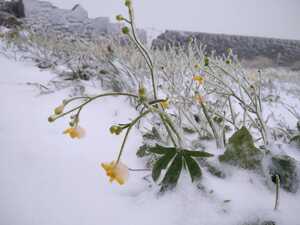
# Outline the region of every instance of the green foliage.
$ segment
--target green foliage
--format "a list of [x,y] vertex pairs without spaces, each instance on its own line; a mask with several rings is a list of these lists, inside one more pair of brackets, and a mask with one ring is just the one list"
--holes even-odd
[[185,161],[186,164],[190,174],[192,182],[193,182],[198,179],[202,176],[202,173],[200,168],[196,160],[195,160],[188,154],[183,153]]
[[183,150],[184,154],[185,154],[192,157],[198,157],[202,158],[211,157],[214,155],[204,151],[197,151]]
[[154,181],[157,181],[160,176],[162,170],[166,168],[172,159],[176,154],[176,150],[174,149],[169,151],[156,161],[153,167],[152,173],[152,177]]
[[177,183],[181,173],[183,165],[183,155],[180,151],[179,153],[177,153],[173,161],[167,171],[164,178],[163,179],[161,184],[162,184],[164,188],[170,188],[174,187]]
[[294,144],[298,147],[300,148],[300,134],[298,135],[293,136],[290,140],[290,142]]
[[143,133],[143,137],[144,139],[153,140],[160,141],[161,139],[160,135],[155,127],[153,127],[151,131],[152,132],[148,132],[144,134]]
[[[178,149],[174,147],[165,147],[160,145],[156,145],[156,146],[148,149],[148,151],[155,154],[162,155],[155,163],[153,167],[152,173],[152,177],[154,181],[158,180],[161,174],[162,170],[167,169],[164,177],[161,183],[163,189],[170,188],[174,187],[177,183],[181,173],[184,164],[187,168],[191,177],[192,183],[200,178],[201,178],[202,173],[199,165],[197,161],[192,157],[199,158],[203,158],[212,157],[213,155],[209,153],[202,151],[192,151],[184,149]],[[171,165],[168,167],[169,163]]]
[[136,153],[137,156],[141,158],[149,155],[150,153],[149,154],[148,150],[150,147],[149,145],[145,144],[141,146],[140,146],[137,152]]
[[257,148],[255,146],[252,137],[250,133],[246,127],[242,127],[240,130],[236,131],[230,139],[228,145],[227,145],[225,153],[219,157],[220,162],[223,162],[246,169],[252,169],[250,170],[260,169],[261,167],[261,161],[263,157],[263,153]]

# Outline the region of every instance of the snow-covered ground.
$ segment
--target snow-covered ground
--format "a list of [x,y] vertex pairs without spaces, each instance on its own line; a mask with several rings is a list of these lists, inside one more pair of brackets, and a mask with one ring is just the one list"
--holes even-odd
[[[157,195],[158,187],[150,184],[142,178],[150,172],[141,172],[131,173],[128,183],[122,186],[110,183],[99,163],[114,160],[120,146],[122,135],[116,136],[111,135],[108,130],[113,123],[122,122],[134,117],[136,113],[129,105],[125,98],[112,98],[102,99],[90,105],[82,114],[80,125],[86,129],[87,134],[85,138],[80,140],[73,140],[62,134],[63,130],[68,126],[68,119],[62,119],[55,123],[49,125],[47,118],[61,101],[68,96],[68,90],[60,91],[53,94],[42,95],[32,86],[27,85],[26,82],[33,82],[44,83],[51,79],[54,75],[49,72],[41,71],[27,63],[17,62],[0,57],[1,76],[0,81],[0,225],[155,225],[239,225],[259,219],[264,220],[275,220],[277,225],[300,225],[300,193],[290,194],[281,190],[279,210],[273,211],[275,196],[275,191],[267,188],[262,178],[253,173],[228,167],[227,179],[219,179],[205,172],[202,181],[207,189],[201,191],[191,183],[188,176],[182,176],[176,189],[163,195]],[[122,159],[130,168],[143,168],[144,164],[134,155],[142,140],[137,130],[131,134],[125,149],[126,153]],[[300,161],[300,152],[291,148],[290,153]]]

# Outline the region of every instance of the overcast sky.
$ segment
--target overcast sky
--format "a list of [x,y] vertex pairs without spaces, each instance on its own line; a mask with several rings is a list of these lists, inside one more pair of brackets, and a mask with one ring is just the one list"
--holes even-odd
[[[158,30],[171,29],[192,31],[235,34],[272,37],[294,39],[300,40],[300,0],[133,0],[138,27],[153,28]],[[127,14],[122,0],[48,0],[51,2],[63,8],[71,8],[74,4],[79,3],[88,11],[90,17],[109,16],[113,22],[115,14]]]

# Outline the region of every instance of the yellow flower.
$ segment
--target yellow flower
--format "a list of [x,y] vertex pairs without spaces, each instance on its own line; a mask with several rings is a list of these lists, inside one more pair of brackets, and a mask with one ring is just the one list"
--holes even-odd
[[160,103],[161,107],[165,110],[166,109],[168,109],[170,104],[168,99],[165,100],[161,102]]
[[194,82],[195,81],[200,85],[202,85],[204,82],[204,77],[199,75],[194,75],[193,78]]
[[79,139],[84,137],[85,135],[85,130],[79,126],[75,127],[72,127],[68,128],[62,133],[67,134],[70,136],[70,137],[74,139],[74,138],[78,138]]
[[110,182],[112,182],[115,180],[118,184],[123,185],[128,179],[128,175],[129,175],[128,171],[128,167],[124,164],[120,162],[119,161],[116,165],[115,161],[110,162],[112,163],[101,163],[101,165],[106,172],[106,174],[109,178],[110,176]]

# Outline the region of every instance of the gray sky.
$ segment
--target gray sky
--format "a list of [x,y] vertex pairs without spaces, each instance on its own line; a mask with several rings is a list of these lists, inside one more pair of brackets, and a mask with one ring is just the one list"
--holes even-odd
[[[147,28],[154,28],[159,30],[170,29],[193,31],[234,34],[274,37],[281,38],[296,39],[300,40],[300,0],[183,0],[133,0],[134,6],[136,12],[137,26]],[[79,3],[87,9],[90,17],[105,16],[109,16],[113,22],[115,14],[121,14],[126,15],[126,10],[122,0],[49,0],[58,6],[65,8],[71,8],[74,4]]]

